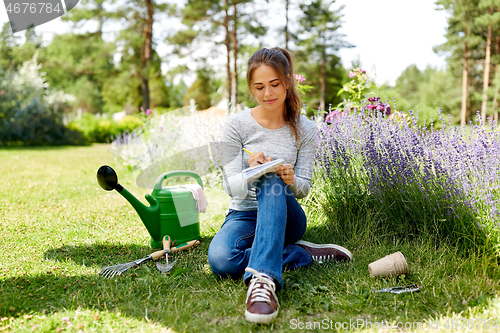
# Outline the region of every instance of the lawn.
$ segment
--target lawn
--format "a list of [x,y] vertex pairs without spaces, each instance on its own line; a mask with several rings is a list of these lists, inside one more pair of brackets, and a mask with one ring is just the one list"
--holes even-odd
[[[117,171],[120,183],[145,203],[144,195],[150,191],[136,187],[132,172],[115,164],[106,145],[94,145],[89,147],[14,148],[0,150],[0,231],[3,237],[0,246],[0,331],[73,332],[179,332],[306,331],[367,329],[375,332],[385,322],[406,327],[423,331],[430,328],[440,331],[463,330],[468,327],[476,331],[500,331],[500,274],[497,258],[466,255],[444,242],[437,247],[423,238],[362,237],[350,239],[338,234],[308,200],[302,202],[309,220],[308,230],[304,239],[315,242],[337,243],[350,249],[354,255],[353,262],[315,264],[308,268],[284,273],[286,288],[278,294],[281,305],[280,316],[271,326],[250,324],[243,318],[246,289],[241,280],[221,279],[212,274],[207,261],[207,252],[210,241],[222,224],[229,199],[222,189],[207,189],[208,212],[200,215],[202,233],[201,246],[175,255],[177,263],[169,275],[161,275],[153,263],[147,263],[112,280],[103,279],[97,274],[103,266],[127,262],[150,255],[149,235],[132,206],[115,191],[108,192],[101,189],[96,180],[96,170],[103,164],[111,165]],[[371,278],[367,267],[369,263],[395,251],[401,251],[408,261],[410,274],[399,278]],[[421,292],[404,294],[372,293],[376,289],[414,283],[421,287]],[[352,216],[362,227],[378,216]]]

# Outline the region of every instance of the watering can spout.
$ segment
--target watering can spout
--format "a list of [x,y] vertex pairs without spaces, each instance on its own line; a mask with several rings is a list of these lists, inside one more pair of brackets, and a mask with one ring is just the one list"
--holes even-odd
[[160,206],[158,201],[149,194],[144,195],[146,199],[150,205],[149,207],[145,205],[127,190],[122,187],[121,191],[117,188],[116,190],[131,204],[138,214],[143,223],[154,241],[161,240],[160,223]]
[[114,189],[120,193],[133,207],[137,212],[143,223],[154,241],[161,241],[162,237],[160,229],[161,221],[160,206],[157,200],[147,193],[145,196],[150,205],[149,207],[145,205],[126,189],[118,183],[116,172],[111,167],[104,165],[99,168],[97,175],[98,182],[103,189],[110,191]]

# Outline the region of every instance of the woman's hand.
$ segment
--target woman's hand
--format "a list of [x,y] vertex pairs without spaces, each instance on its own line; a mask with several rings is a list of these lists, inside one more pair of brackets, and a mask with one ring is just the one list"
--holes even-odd
[[289,164],[282,164],[284,165],[277,166],[276,169],[276,174],[281,177],[284,183],[288,185],[292,185],[294,182],[294,172],[293,167]]
[[250,155],[250,157],[248,161],[249,166],[252,167],[272,161],[274,159],[271,157],[266,157],[262,151],[260,151]]

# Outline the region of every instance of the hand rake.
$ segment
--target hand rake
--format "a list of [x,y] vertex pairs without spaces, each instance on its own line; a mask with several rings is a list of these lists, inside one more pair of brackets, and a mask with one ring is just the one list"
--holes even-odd
[[[128,263],[111,266],[103,267],[101,270],[100,275],[105,278],[112,278],[120,275],[131,267],[138,266],[147,261],[152,260],[157,260],[165,255],[165,250],[160,250],[155,252],[144,258],[134,261]],[[171,248],[169,253],[175,253],[175,252],[191,248],[198,245],[200,243],[197,239]],[[169,265],[173,265],[175,261]],[[158,268],[162,271],[164,270]]]
[[120,275],[131,267],[138,266],[147,261],[152,260],[156,260],[160,258],[165,255],[165,250],[161,250],[153,253],[144,258],[133,261],[128,263],[111,266],[103,267],[100,273],[101,276],[105,278],[112,278]]

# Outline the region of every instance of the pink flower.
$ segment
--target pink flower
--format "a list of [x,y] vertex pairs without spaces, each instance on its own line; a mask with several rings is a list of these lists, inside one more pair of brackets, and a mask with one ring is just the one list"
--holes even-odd
[[140,110],[143,111],[143,107],[141,105]]
[[333,110],[325,117],[325,121],[328,123],[332,123],[335,120],[340,120],[338,119],[342,116],[342,112],[336,111],[338,110]]
[[296,80],[300,82],[300,83],[306,80],[302,75],[295,74],[295,76]]
[[365,74],[366,72],[367,71],[363,70],[359,67],[354,69],[349,73],[349,77],[352,78],[359,74]]
[[151,110],[149,109],[147,109],[146,112],[146,116],[149,116],[151,114]]

